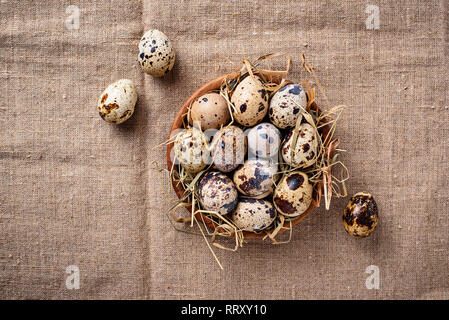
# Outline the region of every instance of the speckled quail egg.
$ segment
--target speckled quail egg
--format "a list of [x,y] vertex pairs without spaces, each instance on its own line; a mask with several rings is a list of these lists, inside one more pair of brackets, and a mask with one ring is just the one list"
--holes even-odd
[[232,94],[231,101],[235,108],[233,114],[235,120],[240,124],[244,126],[253,126],[261,121],[267,113],[268,109],[269,92],[264,87],[260,79],[256,76],[252,77],[248,76],[239,83]]
[[139,53],[138,60],[140,65],[144,72],[153,76],[158,77],[165,75],[172,69],[175,61],[175,54],[170,41],[164,33],[155,29],[145,32],[139,44]]
[[292,151],[292,143],[294,138],[294,129],[285,137],[284,142],[282,149],[282,156],[285,162],[290,165],[294,167],[307,167],[311,165],[316,162],[316,157],[317,153],[318,143],[316,135],[316,131],[313,126],[308,123],[303,123],[299,125],[295,148]]
[[127,79],[121,79],[109,85],[100,96],[98,102],[98,111],[103,120],[110,123],[119,124],[130,118],[133,113],[137,99],[137,92],[136,87],[132,81]]
[[278,211],[285,216],[290,217],[297,217],[304,213],[309,207],[312,201],[313,187],[309,182],[308,176],[304,173],[299,171],[294,171],[284,176],[276,187],[273,197],[273,203]]
[[260,123],[252,128],[248,133],[247,137],[248,141],[249,157],[264,158],[271,158],[278,155],[278,151],[281,139],[281,135],[279,130],[273,125],[269,123]]
[[190,123],[192,124],[196,122],[200,122],[202,130],[215,129],[219,129],[223,125],[227,124],[230,120],[230,115],[227,103],[225,99],[219,94],[214,92],[210,92],[200,97],[194,101],[191,107],[190,114]]
[[240,229],[244,231],[258,232],[267,228],[272,224],[276,217],[276,211],[272,203],[266,200],[255,199],[249,198],[241,198],[238,204],[236,209],[232,215],[232,219],[235,225]]
[[358,192],[349,201],[344,210],[343,219],[344,228],[350,235],[357,238],[369,236],[375,229],[378,223],[378,207],[372,195],[366,192]]
[[301,86],[297,84],[290,84],[285,86],[275,93],[271,99],[268,113],[270,121],[278,127],[282,129],[291,128],[295,127],[298,117],[302,117],[302,112],[301,107],[305,109],[307,105],[307,97]]
[[177,134],[174,143],[174,152],[177,162],[189,172],[193,174],[197,173],[205,168],[209,160],[209,148],[207,139],[203,132],[195,128],[188,128]]
[[243,131],[238,127],[231,125],[222,128],[215,134],[212,143],[212,155],[215,167],[222,172],[229,172],[235,169],[241,164],[243,164],[247,146],[246,138]]
[[243,165],[234,172],[233,180],[236,187],[243,195],[254,198],[260,199],[265,197],[272,193],[274,188],[274,183],[277,179],[278,165],[268,160],[259,160],[251,159],[246,161]]
[[206,173],[199,183],[199,198],[204,210],[215,211],[222,215],[225,215],[233,212],[237,205],[238,201],[238,193],[231,179],[223,173],[216,171],[213,171]]

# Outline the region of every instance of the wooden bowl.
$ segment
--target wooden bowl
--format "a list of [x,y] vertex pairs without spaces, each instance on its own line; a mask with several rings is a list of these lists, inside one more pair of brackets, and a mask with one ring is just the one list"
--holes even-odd
[[[208,92],[219,89],[225,79],[231,79],[239,76],[241,72],[235,72],[217,78],[207,83],[201,87],[182,105],[175,118],[171,127],[169,137],[171,137],[172,131],[183,128],[183,118],[188,113],[188,109],[194,100]],[[323,188],[323,184],[322,183],[315,186],[312,203],[309,207],[303,214],[292,221],[292,227],[299,223],[312,213],[315,208],[319,206],[319,204]],[[263,70],[259,72],[262,73],[268,81],[279,84],[283,78],[274,72],[266,70]],[[211,220],[201,213],[197,213],[195,217],[199,220],[204,221],[209,228],[214,229],[217,225],[217,223]],[[174,166],[170,156],[174,145],[175,144],[171,143],[167,147],[167,166],[169,171],[173,166],[174,170],[178,170],[177,166]],[[181,199],[184,195],[185,191],[181,185],[172,180],[172,185],[178,198]],[[256,233],[244,231],[243,233],[245,238],[261,238],[265,237],[266,233]],[[329,132],[329,125],[321,127],[320,132],[324,139]],[[320,108],[313,102],[310,109],[320,110]],[[289,228],[291,223],[285,221],[284,227]],[[283,232],[286,229],[281,229],[279,233]],[[187,208],[190,212],[191,208]],[[325,124],[328,121],[324,120]]]

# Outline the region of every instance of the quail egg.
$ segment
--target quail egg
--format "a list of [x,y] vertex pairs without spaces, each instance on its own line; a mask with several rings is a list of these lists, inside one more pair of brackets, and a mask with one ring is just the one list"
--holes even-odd
[[137,92],[136,87],[132,81],[127,79],[121,79],[109,85],[101,95],[98,101],[98,110],[101,118],[107,122],[117,124],[123,123],[125,121],[130,118],[133,113],[137,99]]
[[274,183],[277,179],[278,165],[268,160],[257,160],[251,159],[246,161],[241,167],[234,172],[233,180],[237,188],[243,195],[254,198],[260,199],[265,197],[272,193],[274,188]]
[[313,187],[309,182],[308,176],[304,173],[299,171],[294,171],[284,176],[275,189],[273,197],[273,203],[278,211],[285,216],[290,217],[297,217],[304,213],[309,207],[312,201]]
[[213,171],[206,173],[199,183],[199,198],[204,210],[215,211],[222,215],[230,214],[236,208],[238,201],[238,193],[231,179],[223,173],[216,171]]
[[191,107],[190,114],[190,123],[192,124],[196,122],[200,122],[202,130],[217,129],[226,124],[230,121],[230,115],[227,102],[220,94],[214,92],[210,92],[200,97],[194,101]]
[[272,203],[266,200],[255,199],[249,198],[242,198],[239,202],[236,209],[232,215],[232,219],[235,225],[240,229],[244,231],[258,232],[267,228],[272,224],[276,217],[276,211]]
[[249,157],[264,158],[271,158],[278,155],[278,151],[281,139],[281,135],[279,130],[273,125],[269,123],[260,123],[252,128],[248,133],[247,137],[248,141]]
[[195,128],[190,128],[184,130],[177,134],[174,143],[174,153],[177,161],[189,172],[193,174],[197,173],[205,168],[209,160],[209,148],[207,139],[203,132]]
[[285,162],[290,165],[294,167],[302,167],[304,168],[309,166],[316,162],[316,157],[317,153],[318,143],[315,128],[308,123],[303,123],[299,125],[295,148],[291,150],[292,143],[294,138],[294,129],[285,137],[284,142],[282,149],[282,156]]
[[212,143],[213,148],[212,153],[214,164],[217,169],[223,172],[229,172],[235,169],[241,164],[243,164],[247,145],[245,136],[242,130],[238,127],[231,125],[222,128],[215,134]]
[[253,126],[261,121],[267,113],[268,109],[269,92],[264,87],[260,79],[256,76],[252,77],[248,76],[239,83],[232,94],[231,101],[234,106],[234,110],[233,115],[235,120],[240,124],[244,126]]
[[357,238],[369,236],[375,229],[378,223],[378,207],[372,195],[366,192],[358,192],[349,201],[344,210],[343,219],[344,228],[350,235]]
[[279,128],[283,129],[295,127],[298,117],[302,117],[301,107],[305,109],[307,106],[307,97],[301,86],[297,84],[290,84],[285,86],[275,93],[271,99],[268,113],[270,121]]
[[170,41],[165,34],[158,30],[155,29],[145,32],[139,44],[139,53],[138,60],[140,65],[144,72],[153,76],[158,77],[165,75],[172,69],[175,61],[175,54]]

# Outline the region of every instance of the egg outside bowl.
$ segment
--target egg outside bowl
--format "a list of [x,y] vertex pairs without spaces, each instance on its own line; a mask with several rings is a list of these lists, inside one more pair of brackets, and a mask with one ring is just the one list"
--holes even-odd
[[[219,77],[207,83],[198,89],[182,106],[176,115],[170,130],[169,137],[170,137],[173,131],[183,128],[183,118],[187,115],[189,107],[194,100],[208,92],[219,89],[226,78],[228,80],[239,77],[240,71]],[[313,199],[308,209],[301,215],[293,220],[292,219],[291,226],[292,228],[312,213],[319,205],[324,186],[323,183],[320,183],[315,186],[313,193]],[[268,81],[278,84],[282,81],[282,77],[278,75],[275,71],[265,70],[259,70],[259,73],[263,74]],[[196,218],[204,222],[208,228],[214,229],[219,225],[210,219],[205,215],[201,213],[196,213]],[[172,159],[170,157],[174,143],[167,144],[167,166],[168,170],[174,170],[178,171],[178,167],[173,165]],[[171,182],[175,192],[179,199],[183,198],[185,191],[181,184],[176,183],[172,178]],[[256,233],[245,231],[243,231],[244,239],[261,239],[265,237],[266,233]],[[321,127],[320,132],[324,140],[328,135],[330,128],[327,124],[326,126]],[[310,108],[319,112],[321,111],[319,107],[314,101]],[[284,228],[290,228],[290,222],[284,222]],[[286,229],[282,228],[278,233],[283,233]],[[330,155],[332,158],[333,152],[331,149]],[[191,212],[191,206],[186,208]],[[326,118],[321,122],[326,123]]]

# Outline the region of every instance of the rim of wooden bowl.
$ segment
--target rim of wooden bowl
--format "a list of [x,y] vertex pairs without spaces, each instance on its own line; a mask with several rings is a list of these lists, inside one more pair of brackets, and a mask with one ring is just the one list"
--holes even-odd
[[[240,71],[218,77],[214,79],[202,86],[191,95],[189,99],[187,99],[177,113],[170,129],[169,138],[174,130],[183,128],[183,118],[188,112],[188,108],[195,99],[213,90],[219,89],[225,79],[230,79],[238,77],[240,75]],[[308,216],[319,206],[319,202],[315,200],[318,192],[322,192],[323,184],[321,183],[314,188],[313,200],[309,207],[302,215],[291,221],[291,226],[292,228]],[[278,84],[282,81],[282,77],[278,73],[268,70],[259,70],[258,72],[263,74],[267,80]],[[169,171],[173,167],[176,171],[178,170],[177,166],[174,166],[170,156],[174,145],[175,144],[171,143],[167,145],[167,167]],[[207,227],[213,229],[217,226],[217,223],[211,220],[201,213],[197,213],[195,218],[203,220]],[[185,191],[181,184],[177,184],[172,178],[171,182],[176,194],[180,200],[183,196]],[[247,231],[243,231],[244,239],[255,238],[260,239],[266,236],[265,232],[256,233]],[[325,138],[329,132],[329,126],[327,125],[322,127],[322,136]],[[310,107],[319,111],[321,111],[319,107],[314,101]],[[290,222],[284,222],[284,227],[289,228],[290,226]],[[286,231],[286,229],[281,229],[279,233]],[[186,208],[187,210],[191,211],[191,206]],[[326,118],[322,122],[327,123]]]

